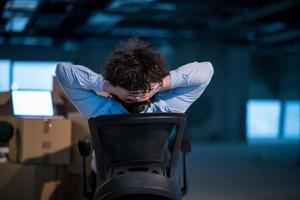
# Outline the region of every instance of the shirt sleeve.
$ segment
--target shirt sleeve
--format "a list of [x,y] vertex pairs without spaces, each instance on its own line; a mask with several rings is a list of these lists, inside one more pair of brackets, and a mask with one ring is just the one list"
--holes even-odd
[[87,68],[83,66],[64,63],[58,63],[56,70],[56,76],[60,84],[66,95],[70,100],[73,104],[86,119],[104,114],[105,114],[110,107],[112,102],[109,98],[97,95],[96,91],[102,92],[103,88],[104,79],[101,74],[98,74]]
[[169,90],[162,92],[157,94],[157,98],[166,104],[168,112],[175,112],[184,113],[189,107],[192,103],[198,99],[208,85],[213,75],[214,71],[212,64],[209,62],[194,62],[182,66],[174,70],[170,71],[171,84]]

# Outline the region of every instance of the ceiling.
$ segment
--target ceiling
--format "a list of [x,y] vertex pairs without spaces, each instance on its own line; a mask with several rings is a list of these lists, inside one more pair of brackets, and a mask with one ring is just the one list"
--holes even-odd
[[207,1],[197,0],[103,0],[0,0],[0,43],[34,45],[39,44],[50,45],[60,40],[84,41],[91,38],[124,37],[135,35],[142,37],[155,38],[188,39],[206,39],[219,40],[240,43],[255,43],[259,45],[286,45],[300,42],[300,0],[254,0],[250,1],[236,0],[211,0]]

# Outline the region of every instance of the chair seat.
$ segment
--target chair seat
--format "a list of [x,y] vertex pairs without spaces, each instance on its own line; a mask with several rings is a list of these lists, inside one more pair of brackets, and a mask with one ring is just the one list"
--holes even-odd
[[155,174],[139,172],[134,172],[115,177],[105,182],[99,186],[94,195],[93,200],[108,200],[125,199],[130,196],[131,197],[127,199],[132,199],[137,195],[137,199],[145,197],[148,195],[153,197],[153,199],[177,200],[181,199],[182,194],[178,186],[174,181],[167,177]]

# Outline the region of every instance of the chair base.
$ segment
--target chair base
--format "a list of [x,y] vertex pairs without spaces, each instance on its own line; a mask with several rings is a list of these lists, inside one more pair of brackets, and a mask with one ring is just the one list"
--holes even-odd
[[112,200],[171,200],[168,198],[155,195],[139,194],[136,195],[130,195],[122,197],[120,197]]
[[164,176],[148,173],[136,172],[122,175],[113,178],[105,182],[97,188],[93,198],[95,200],[132,200],[136,199],[151,200],[181,200],[182,194],[177,184],[172,180]]

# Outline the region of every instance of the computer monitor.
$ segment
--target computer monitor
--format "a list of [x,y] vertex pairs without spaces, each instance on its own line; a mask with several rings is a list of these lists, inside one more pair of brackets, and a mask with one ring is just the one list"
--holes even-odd
[[17,90],[12,92],[13,114],[17,116],[28,117],[50,117],[54,115],[54,113],[52,97],[51,91],[46,91],[26,90]]

